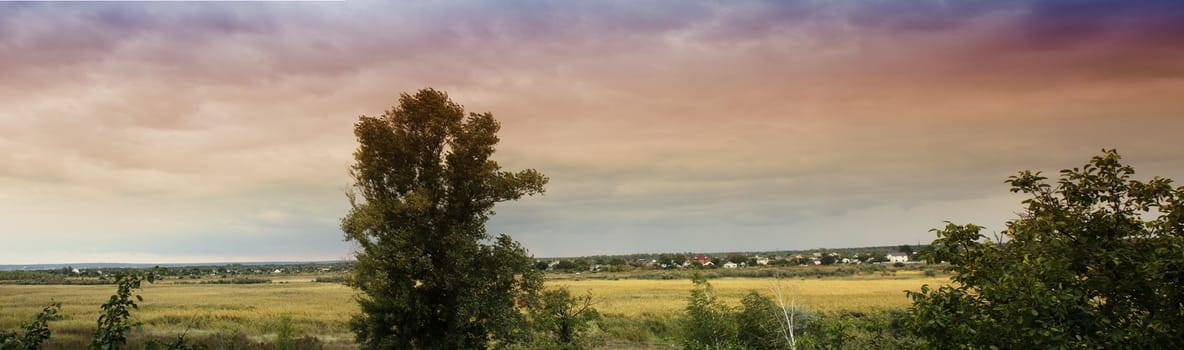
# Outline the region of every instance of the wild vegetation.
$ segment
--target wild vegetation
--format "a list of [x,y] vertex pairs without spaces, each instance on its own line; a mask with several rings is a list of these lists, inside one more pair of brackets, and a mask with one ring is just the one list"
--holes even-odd
[[[128,349],[142,349],[150,339],[174,340],[183,333],[188,344],[203,344],[212,349],[274,349],[283,334],[281,320],[287,318],[294,348],[356,349],[348,322],[359,310],[352,289],[338,283],[312,282],[318,278],[333,278],[333,274],[276,277],[276,282],[261,284],[192,284],[187,280],[171,278],[142,286],[143,301],[132,313],[132,319],[142,323],[142,331],[132,331],[128,337]],[[692,284],[689,278],[663,280],[628,278],[618,278],[584,278],[596,275],[548,274],[544,290],[567,289],[573,299],[591,296],[591,308],[596,310],[597,319],[587,319],[586,328],[576,342],[587,348],[614,349],[680,348],[680,329]],[[920,270],[897,269],[894,274],[865,274],[840,277],[803,277],[782,279],[783,287],[794,294],[805,319],[846,319],[859,323],[889,314],[890,310],[902,310],[910,304],[902,290],[918,290],[922,284],[941,285],[947,280],[943,277],[926,277]],[[59,319],[48,323],[54,334],[44,345],[44,349],[78,349],[87,347],[103,305],[115,289],[113,285],[26,285],[0,284],[0,329],[19,330],[20,323],[28,323],[51,301],[61,304]],[[719,301],[730,306],[739,306],[747,293],[754,289],[772,297],[773,278],[720,277],[710,280]],[[540,349],[557,344],[554,336],[542,334],[543,323],[529,326],[540,331],[537,336],[525,340],[524,348]],[[787,273],[804,268],[785,267]]]
[[1184,187],[1172,188],[1170,179],[1156,177],[1146,182],[1131,179],[1135,169],[1121,163],[1117,151],[1105,150],[1082,167],[1062,170],[1055,186],[1037,172],[1023,171],[1007,180],[1013,191],[1031,196],[1023,201],[1025,209],[1018,219],[1006,223],[1006,229],[991,238],[984,236],[982,227],[972,224],[958,225],[951,223],[938,231],[929,259],[949,262],[955,283],[910,293],[914,301],[910,326],[936,348],[970,347],[983,348],[1184,348],[1184,211]]
[[[652,259],[534,260],[510,236],[489,236],[484,227],[496,203],[542,193],[548,178],[534,170],[507,173],[492,159],[499,126],[490,113],[468,115],[443,92],[427,89],[400,98],[400,104],[380,117],[360,117],[354,129],[359,142],[351,172],[356,182],[347,195],[352,206],[341,225],[347,239],[358,243],[357,261],[345,270],[278,280],[271,275],[231,273],[230,269],[182,273],[151,291],[160,304],[147,303],[135,292],[159,279],[156,272],[86,275],[79,270],[3,273],[0,322],[20,330],[0,333],[0,349],[75,348],[213,348],[534,349],[645,348],[724,349],[1065,348],[1184,348],[1184,187],[1172,187],[1170,179],[1133,180],[1134,168],[1122,164],[1116,151],[1106,150],[1083,167],[1063,170],[1055,186],[1037,172],[1023,171],[1007,180],[1013,191],[1028,195],[1023,213],[990,239],[979,225],[948,223],[929,246],[900,246],[900,260],[870,252],[830,252],[777,259],[739,254],[717,257],[664,254]],[[116,284],[116,294],[107,298],[93,327],[80,325],[110,286],[62,285],[92,283]],[[11,318],[18,313],[32,316],[31,321]],[[929,264],[905,264],[916,256]],[[51,336],[57,324],[63,337]]]

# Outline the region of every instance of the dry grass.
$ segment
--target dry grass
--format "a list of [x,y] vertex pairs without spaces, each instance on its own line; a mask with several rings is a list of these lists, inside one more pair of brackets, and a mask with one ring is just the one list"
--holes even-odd
[[[879,277],[863,276],[837,279],[784,279],[780,281],[784,292],[791,292],[795,295],[797,304],[807,310],[826,312],[858,311],[869,312],[905,308],[910,302],[904,290],[918,290],[922,284],[941,285],[949,283],[948,277]],[[692,283],[688,280],[567,280],[550,282],[547,286],[560,286],[567,287],[577,294],[587,290],[592,292],[598,311],[608,314],[618,314],[628,317],[651,315],[662,317],[674,316],[683,312]],[[727,302],[736,305],[749,290],[757,290],[765,295],[773,296],[770,288],[778,281],[770,278],[724,278],[709,281],[718,295]]]
[[[133,317],[144,323],[144,330],[153,335],[164,336],[186,333],[196,336],[211,334],[243,334],[255,340],[273,339],[279,316],[289,316],[298,334],[315,336],[329,344],[353,341],[346,322],[358,309],[352,298],[354,291],[339,284],[305,282],[237,285],[163,284],[146,285],[140,294],[144,297],[139,309],[133,312]],[[114,291],[114,285],[81,286],[75,285],[0,285],[0,329],[13,329],[29,319],[52,300],[62,303],[62,320],[51,322],[51,328],[55,333],[50,342],[76,342],[88,338],[101,311],[99,307]]]
[[[358,311],[353,290],[340,284],[311,282],[304,278],[286,283],[231,285],[157,283],[145,286],[140,310],[134,312],[132,317],[144,323],[144,329],[157,337],[185,333],[196,336],[211,334],[243,334],[254,340],[273,340],[279,316],[288,316],[299,334],[317,336],[332,348],[347,346],[354,339],[347,326],[348,319]],[[0,329],[14,329],[29,319],[52,300],[62,303],[62,319],[51,324],[54,334],[50,348],[70,348],[59,344],[85,344],[100,312],[99,306],[115,291],[114,285],[0,285]],[[949,282],[945,277],[934,278],[903,273],[899,276],[859,276],[843,278],[803,279],[782,279],[782,287],[793,292],[799,305],[812,311],[874,311],[906,307],[909,302],[903,291],[919,289],[922,284],[941,285]],[[547,281],[547,287],[567,287],[577,294],[590,289],[600,313],[622,317],[675,318],[683,312],[692,284],[689,280],[589,280],[568,279]],[[734,304],[752,288],[767,294],[777,280],[766,278],[723,278],[710,281],[723,299]]]

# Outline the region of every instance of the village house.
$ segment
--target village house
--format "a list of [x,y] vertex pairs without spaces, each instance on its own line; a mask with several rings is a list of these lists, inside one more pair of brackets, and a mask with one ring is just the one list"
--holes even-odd
[[640,258],[633,261],[632,265],[640,267],[653,267],[656,263],[658,261],[651,259],[640,259]]
[[688,258],[684,266],[690,266],[694,263],[698,263],[704,266],[711,266],[712,264],[710,260],[706,255],[702,254],[697,254],[692,258]]

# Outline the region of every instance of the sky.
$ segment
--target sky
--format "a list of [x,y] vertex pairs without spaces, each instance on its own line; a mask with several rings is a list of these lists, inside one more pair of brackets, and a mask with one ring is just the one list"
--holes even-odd
[[359,115],[379,115],[396,104],[399,94],[433,86],[472,112],[491,112],[502,124],[497,159],[506,170],[534,168],[551,177],[546,194],[498,205],[489,233],[508,233],[538,257],[633,253],[783,250],[928,243],[944,221],[980,224],[995,232],[1023,208],[1003,180],[1022,169],[1055,172],[1083,164],[1103,148],[1116,148],[1140,178],[1184,176],[1184,1],[1081,1],[550,1],[138,2],[0,3],[0,264],[107,262],[140,263],[333,260],[349,258],[354,248],[337,227],[347,208],[348,172],[356,142],[351,130]]

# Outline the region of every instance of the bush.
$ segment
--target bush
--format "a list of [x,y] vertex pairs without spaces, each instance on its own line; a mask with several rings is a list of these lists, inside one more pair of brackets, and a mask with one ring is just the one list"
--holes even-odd
[[42,344],[51,336],[51,331],[48,327],[48,322],[59,318],[58,312],[60,312],[61,307],[61,303],[53,303],[45,308],[35,316],[33,322],[27,323],[22,323],[21,328],[25,333],[19,335],[14,332],[0,332],[0,350],[27,350],[40,349]]
[[737,329],[733,309],[717,299],[711,286],[703,275],[697,273],[692,276],[694,287],[688,300],[687,317],[683,322],[683,332],[682,337],[684,348],[689,350],[706,349],[738,349],[743,348],[737,337]]
[[[120,273],[116,275],[117,293],[109,298],[109,301],[101,306],[104,312],[98,319],[96,329],[92,337],[91,349],[116,350],[124,347],[127,341],[127,336],[133,328],[140,329],[143,325],[139,322],[132,322],[130,318],[130,310],[139,308],[136,301],[143,301],[142,296],[132,294],[135,290],[140,289],[143,281],[150,283],[154,282],[156,278],[155,271],[145,275]],[[136,300],[131,300],[132,295]]]
[[314,282],[323,283],[341,283],[343,284],[347,282],[347,279],[343,276],[331,276],[327,277],[318,277],[314,279]]
[[981,348],[1184,348],[1184,241],[1184,187],[1171,187],[1171,180],[1156,177],[1146,183],[1130,179],[1135,170],[1122,164],[1116,151],[1105,150],[1081,168],[1063,170],[1054,188],[1038,173],[1023,171],[1007,180],[1013,191],[1031,196],[1023,202],[1026,211],[992,239],[982,234],[983,226],[947,224],[944,229],[934,229],[938,237],[925,257],[926,261],[949,261],[954,283],[933,290],[924,285],[920,292],[909,292],[913,300],[910,328],[936,348],[968,347]]
[[782,349],[786,347],[786,340],[782,336],[781,309],[768,297],[761,294],[755,290],[751,290],[741,301],[742,309],[737,316],[738,335],[740,344],[746,349]]
[[542,292],[537,303],[530,309],[531,321],[540,333],[542,341],[538,345],[545,348],[572,349],[583,349],[599,343],[599,339],[589,336],[589,331],[593,323],[600,319],[599,313],[592,306],[592,297],[590,292],[584,296],[578,297],[572,296],[569,290],[564,288],[546,290]]

